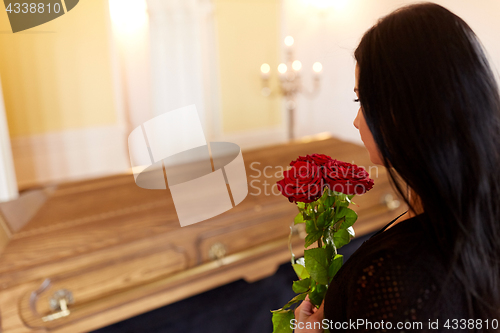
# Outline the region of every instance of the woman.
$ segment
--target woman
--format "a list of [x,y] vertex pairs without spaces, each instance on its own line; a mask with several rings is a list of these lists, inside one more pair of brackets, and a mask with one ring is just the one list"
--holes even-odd
[[[454,332],[461,331],[496,332],[500,326],[500,204],[500,99],[498,87],[478,39],[469,26],[460,18],[438,4],[424,3],[401,8],[383,18],[365,34],[356,50],[356,92],[361,106],[353,125],[358,129],[373,163],[387,166],[392,182],[409,206],[409,218],[386,228],[365,242],[334,277],[322,306],[316,310],[307,299],[294,311],[299,323],[320,322],[331,331],[349,329],[353,331],[411,331]],[[324,331],[296,329],[296,333]],[[407,184],[403,188],[400,180]]]

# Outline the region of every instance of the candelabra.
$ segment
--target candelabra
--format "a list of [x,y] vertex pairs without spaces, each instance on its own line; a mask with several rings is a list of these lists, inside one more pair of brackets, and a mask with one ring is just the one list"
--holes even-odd
[[[308,97],[314,97],[320,89],[320,81],[322,69],[322,64],[318,62],[313,63],[313,89],[310,91],[304,89],[302,85],[301,76],[302,64],[299,60],[295,59],[293,48],[294,40],[292,36],[288,36],[284,39],[286,54],[286,63],[282,63],[278,65],[279,83],[277,93],[285,99],[285,107],[287,111],[288,119],[288,132],[289,140],[295,139],[294,130],[294,120],[296,109],[296,96],[301,93]],[[269,64],[265,63],[261,65],[261,75],[263,87],[261,91],[264,96],[269,97],[274,94],[269,85],[269,81],[271,72],[271,68]]]

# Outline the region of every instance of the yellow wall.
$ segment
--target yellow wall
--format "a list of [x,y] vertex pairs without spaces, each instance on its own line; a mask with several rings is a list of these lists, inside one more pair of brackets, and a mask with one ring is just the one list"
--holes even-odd
[[[46,24],[12,35],[4,5],[0,5],[0,77],[2,81],[8,123],[11,137],[24,136],[49,132],[111,124],[117,121],[114,109],[112,75],[109,48],[107,0],[82,0],[74,9],[61,17]],[[279,47],[280,15],[279,0],[215,0],[221,90],[223,131],[227,133],[277,126],[281,123],[281,100],[277,98],[268,99],[261,95],[260,65],[265,62],[269,63],[275,75],[280,58]]]
[[223,123],[223,131],[226,133],[277,126],[281,123],[281,100],[277,98],[267,99],[261,95],[260,67],[262,63],[269,63],[275,75],[280,58],[279,48],[280,38],[280,0],[215,0],[215,8],[220,65],[221,104]]
[[3,2],[0,6],[0,77],[2,81],[8,123],[11,137],[22,136],[100,125],[112,124],[117,122],[114,106],[111,63],[110,59],[110,43],[108,34],[107,1],[101,0],[82,0],[75,8],[63,16],[40,26],[16,34],[12,34]]

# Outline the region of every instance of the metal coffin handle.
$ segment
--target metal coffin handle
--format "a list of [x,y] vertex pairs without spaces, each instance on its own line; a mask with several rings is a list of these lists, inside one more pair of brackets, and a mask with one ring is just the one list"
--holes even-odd
[[50,308],[54,311],[59,311],[46,316],[42,316],[37,310],[36,307],[36,303],[40,295],[46,291],[51,287],[52,283],[50,279],[45,279],[38,289],[31,293],[29,302],[30,308],[33,314],[37,317],[42,317],[42,321],[47,322],[55,320],[60,318],[69,316],[71,312],[68,308],[68,304],[74,304],[74,300],[72,292],[66,289],[61,289],[56,291],[52,296],[49,301]]

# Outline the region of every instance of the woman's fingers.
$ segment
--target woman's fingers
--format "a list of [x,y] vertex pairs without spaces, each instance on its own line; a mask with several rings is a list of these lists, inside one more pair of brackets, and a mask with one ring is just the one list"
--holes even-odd
[[316,308],[310,301],[307,295],[306,298],[300,305],[300,306],[295,309],[295,318],[300,322],[305,321],[309,321],[312,319],[320,321],[323,319],[324,311],[324,300],[320,307]]
[[[318,309],[311,303],[308,297],[300,304],[300,306],[295,309],[295,317],[298,323],[302,323],[302,325],[309,322],[312,323],[316,322],[320,322],[323,320],[324,312],[324,301]],[[303,327],[295,330],[296,333],[318,333],[323,332],[323,329],[307,329]]]
[[300,322],[304,321],[310,316],[313,314],[312,308],[314,308],[314,307],[311,302],[307,299],[300,304],[300,306],[295,309],[295,318]]

